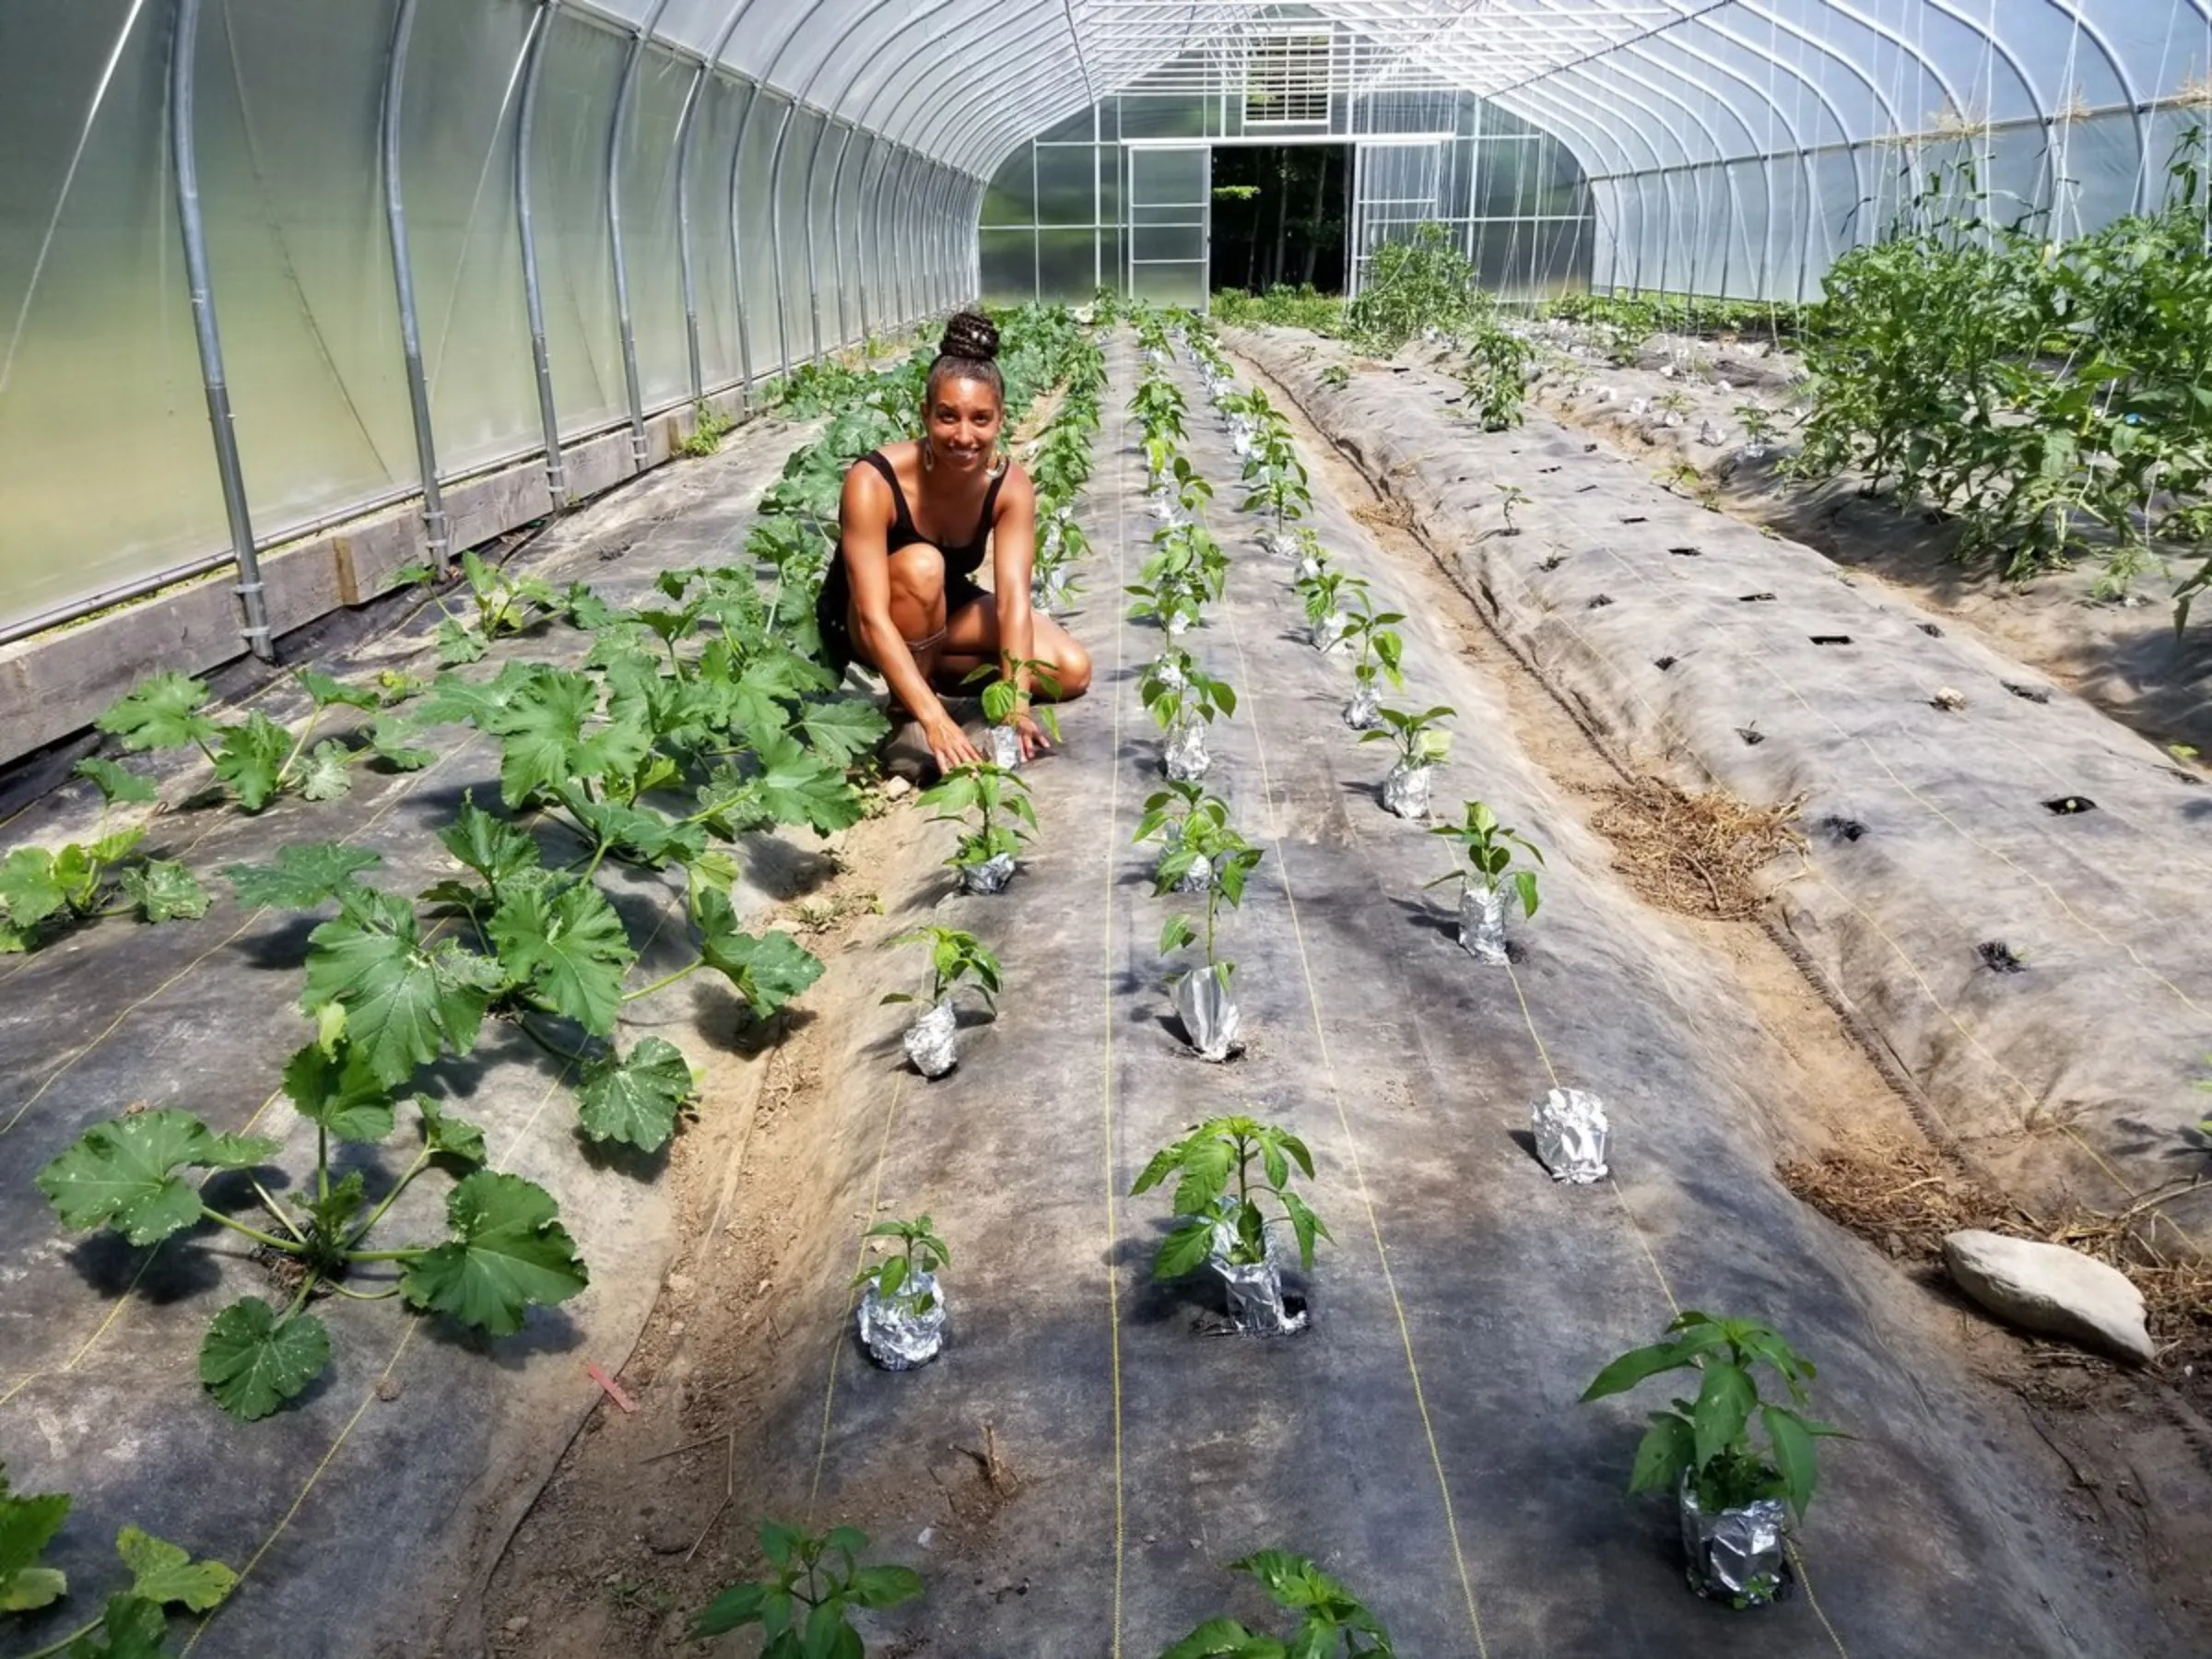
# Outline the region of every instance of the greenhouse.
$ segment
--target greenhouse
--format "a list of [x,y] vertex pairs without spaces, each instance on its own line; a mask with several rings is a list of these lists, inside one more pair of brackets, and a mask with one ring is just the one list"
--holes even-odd
[[717,1653],[777,1659],[1757,1655],[2183,1659],[2212,1652],[2212,0],[77,0],[0,16],[0,1647],[18,1659],[556,1659]]

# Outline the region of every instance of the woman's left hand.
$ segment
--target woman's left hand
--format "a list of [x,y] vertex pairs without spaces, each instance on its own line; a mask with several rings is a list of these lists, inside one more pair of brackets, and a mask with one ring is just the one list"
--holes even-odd
[[1051,743],[1031,712],[1026,709],[1016,714],[1012,723],[1018,735],[1022,757],[1025,761],[1051,751]]

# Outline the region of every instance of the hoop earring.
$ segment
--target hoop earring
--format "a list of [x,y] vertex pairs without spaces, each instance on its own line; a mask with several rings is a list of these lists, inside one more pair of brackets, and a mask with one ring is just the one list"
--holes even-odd
[[921,457],[923,468],[925,473],[934,470],[935,461],[934,441],[926,431],[920,440]]

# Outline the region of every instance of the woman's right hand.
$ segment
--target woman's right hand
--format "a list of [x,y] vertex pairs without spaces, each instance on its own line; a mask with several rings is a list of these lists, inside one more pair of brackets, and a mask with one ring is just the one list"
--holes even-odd
[[959,767],[982,763],[984,758],[973,746],[961,725],[941,711],[935,718],[923,723],[924,736],[941,772],[948,772]]

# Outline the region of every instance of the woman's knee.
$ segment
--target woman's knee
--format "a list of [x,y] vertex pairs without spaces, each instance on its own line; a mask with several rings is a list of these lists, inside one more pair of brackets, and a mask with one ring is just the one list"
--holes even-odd
[[888,563],[893,596],[933,606],[942,599],[945,590],[946,566],[941,551],[928,543],[917,542],[906,545],[888,556]]
[[1055,654],[1053,676],[1057,688],[1057,700],[1068,700],[1084,696],[1091,684],[1092,665],[1089,655],[1081,645],[1071,639]]

